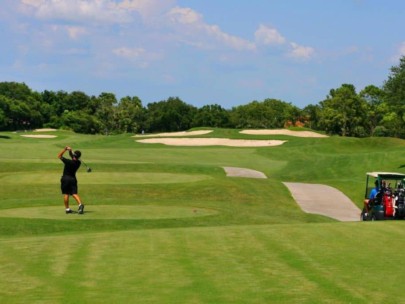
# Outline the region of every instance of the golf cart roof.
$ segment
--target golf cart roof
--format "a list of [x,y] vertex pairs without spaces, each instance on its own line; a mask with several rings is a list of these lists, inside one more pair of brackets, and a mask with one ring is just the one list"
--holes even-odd
[[367,175],[375,178],[380,177],[384,179],[403,179],[405,178],[405,174],[401,173],[393,172],[368,172]]

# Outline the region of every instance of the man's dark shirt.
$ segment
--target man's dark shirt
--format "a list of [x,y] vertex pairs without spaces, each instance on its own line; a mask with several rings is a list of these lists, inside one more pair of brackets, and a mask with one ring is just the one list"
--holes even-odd
[[81,163],[79,160],[73,160],[67,159],[64,157],[61,158],[61,159],[64,164],[65,164],[63,172],[63,176],[70,176],[75,178],[76,177],[75,175],[77,171],[80,167]]

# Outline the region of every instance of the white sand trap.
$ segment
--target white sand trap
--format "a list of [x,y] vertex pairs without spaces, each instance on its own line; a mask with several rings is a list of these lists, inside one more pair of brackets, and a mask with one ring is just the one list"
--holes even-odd
[[267,177],[264,173],[255,170],[243,168],[233,167],[223,167],[228,177],[240,177],[253,178],[266,179]]
[[133,137],[176,137],[189,136],[202,135],[207,134],[213,132],[213,130],[199,130],[195,131],[188,131],[190,132],[185,131],[177,132],[172,132],[164,133],[152,134],[136,135]]
[[41,129],[35,129],[34,132],[50,132],[57,131],[57,129],[49,128],[43,128]]
[[46,138],[48,139],[58,137],[55,135],[21,135],[22,137],[33,138]]
[[278,140],[247,140],[237,139],[215,138],[152,138],[148,139],[135,140],[141,143],[158,144],[162,144],[176,146],[220,146],[243,147],[265,147],[282,145],[286,141]]
[[260,130],[243,130],[239,132],[243,134],[256,135],[285,135],[299,137],[324,138],[329,136],[310,131],[294,131],[286,129],[272,129],[274,130],[268,129],[262,129]]
[[283,182],[289,189],[293,197],[304,212],[323,215],[341,221],[359,221],[361,211],[351,200],[340,191],[335,188],[325,185],[317,184],[293,183]]

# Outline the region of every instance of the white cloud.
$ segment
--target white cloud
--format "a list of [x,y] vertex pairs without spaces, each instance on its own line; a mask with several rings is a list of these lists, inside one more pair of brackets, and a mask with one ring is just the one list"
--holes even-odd
[[405,55],[405,42],[404,42],[400,45],[399,50],[400,55]]
[[283,44],[287,41],[286,40],[277,30],[278,29],[268,27],[263,25],[261,25],[255,33],[255,39],[258,44],[269,45],[279,45]]
[[224,45],[237,50],[255,50],[255,44],[249,41],[222,31],[219,26],[205,23],[202,15],[189,8],[174,7],[167,14],[168,20],[171,25],[181,36],[184,39],[190,44],[204,48],[210,48],[221,45]]
[[287,48],[286,56],[292,58],[304,60],[307,60],[312,58],[315,52],[314,48],[307,46],[302,46],[294,42],[289,41],[275,28],[262,25],[261,24],[254,34],[255,36],[255,40],[258,46],[262,45],[267,47],[282,46]]
[[148,67],[152,62],[156,61],[161,60],[162,56],[162,55],[156,52],[151,52],[146,50],[146,49],[139,47],[119,47],[121,48],[116,48],[112,50],[112,52],[115,56],[123,58],[134,64],[134,65],[139,67],[144,68]]
[[405,56],[405,41],[398,45],[394,55],[392,57],[391,55],[390,61],[394,63],[398,63],[401,57]]
[[189,8],[187,8],[175,7],[169,11],[167,15],[172,23],[174,23],[186,25],[190,25],[194,24],[196,26],[202,26],[203,24],[203,19],[202,15]]
[[[168,38],[174,38],[176,42],[186,43],[186,44],[205,49],[211,49],[225,46],[237,50],[253,50],[256,48],[255,44],[247,40],[231,34],[222,31],[218,25],[205,23],[203,16],[194,10],[187,8],[174,6],[177,0],[124,0],[120,1],[106,0],[21,0],[22,9],[27,13],[32,15],[39,19],[64,21],[73,22],[90,25],[99,23],[104,24],[112,23],[119,24],[134,24],[139,15],[142,19],[141,27],[145,27],[144,37],[151,33],[151,29],[163,30],[167,34],[164,41],[169,41]],[[89,31],[84,31],[77,28],[71,27],[68,32],[71,38],[75,38]]]
[[65,28],[68,33],[69,37],[72,39],[76,39],[80,36],[88,34],[88,32],[86,28],[78,26],[66,26]]
[[71,21],[92,22],[126,23],[132,20],[131,15],[124,9],[119,6],[116,2],[109,0],[89,0],[85,1],[81,0],[21,0],[21,9],[26,12],[34,14],[37,18],[44,19],[59,19]]
[[[59,29],[63,29],[72,40],[79,40],[82,36],[91,34],[92,38],[89,43],[95,43],[104,40],[111,44],[122,45],[130,41],[137,41],[143,48],[115,48],[110,46],[116,56],[132,60],[142,57],[153,58],[144,49],[151,49],[157,46],[166,51],[172,46],[187,45],[204,50],[223,49],[228,49],[240,51],[255,51],[259,47],[283,46],[280,50],[288,51],[287,56],[292,58],[309,59],[314,55],[314,48],[307,46],[302,46],[288,40],[275,28],[261,24],[255,32],[252,40],[245,39],[239,36],[223,31],[218,25],[207,23],[202,14],[190,8],[175,6],[178,0],[19,0],[24,12],[43,20],[58,24]],[[121,27],[107,27],[111,24],[124,25]],[[100,30],[100,25],[108,25]]]
[[141,48],[136,48],[120,47],[122,48],[117,48],[113,50],[113,53],[118,56],[121,57],[129,58],[130,59],[136,59],[140,57],[146,53],[145,49]]
[[305,60],[309,59],[313,56],[315,51],[314,50],[312,47],[308,47],[299,45],[293,42],[291,42],[290,45],[291,49],[288,54],[289,57],[291,57],[299,59],[305,59]]
[[135,11],[140,14],[144,18],[144,22],[148,22],[149,19],[153,19],[167,11],[175,5],[176,0],[124,0],[116,5],[120,8],[131,11]]
[[397,50],[397,53],[395,57],[394,55],[393,61],[397,62],[398,61],[399,61],[401,57],[405,56],[405,41],[403,42],[399,45],[399,46]]

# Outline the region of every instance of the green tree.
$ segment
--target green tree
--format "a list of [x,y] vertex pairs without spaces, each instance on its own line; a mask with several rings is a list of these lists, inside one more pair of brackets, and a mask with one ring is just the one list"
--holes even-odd
[[11,99],[16,100],[25,101],[31,96],[32,92],[30,88],[24,83],[10,82],[0,82],[0,95],[5,96]]
[[6,117],[7,119],[5,112],[0,107],[0,130],[5,130],[6,124],[7,126],[7,121]]
[[5,117],[2,123],[2,127],[9,130],[28,129],[40,127],[42,126],[43,120],[41,112],[41,98],[40,94],[33,92],[25,83],[7,82],[0,82],[0,97],[2,97],[0,102],[3,114]]
[[8,130],[8,128],[12,121],[10,115],[10,108],[12,101],[11,99],[3,95],[0,95],[0,130]]
[[11,100],[11,102],[8,115],[14,130],[25,129],[27,129],[29,125],[31,114],[31,112],[27,104],[23,102],[16,100]]
[[319,105],[308,105],[302,110],[302,114],[304,118],[306,125],[310,128],[314,130],[320,130],[319,122],[321,109]]
[[62,127],[70,129],[77,133],[94,134],[101,132],[101,123],[93,116],[83,111],[66,111],[61,118]]
[[83,92],[79,91],[74,91],[66,96],[63,100],[64,104],[64,110],[75,111],[82,111],[89,112],[90,102],[90,97]]
[[243,105],[233,108],[230,114],[232,127],[241,128],[282,128],[288,122],[295,122],[302,115],[300,110],[297,107],[293,106],[289,103],[274,99],[266,99],[262,102],[254,101],[246,105]]
[[217,104],[212,105],[206,105],[201,108],[197,110],[192,123],[194,127],[229,127],[229,112]]
[[367,103],[368,107],[367,112],[367,119],[366,126],[368,135],[374,136],[376,128],[382,124],[384,116],[388,113],[388,109],[387,105],[384,101],[385,97],[385,94],[383,90],[373,85],[369,85],[364,88],[359,94],[360,97],[364,99]]
[[101,128],[103,132],[107,134],[115,131],[116,127],[115,114],[116,110],[115,106],[117,102],[117,100],[114,94],[110,93],[102,92],[96,99],[92,100],[92,105],[95,109],[95,115],[97,120],[101,122]]
[[117,107],[116,114],[115,118],[116,120],[117,129],[121,132],[128,132],[137,133],[142,127],[143,122],[144,118],[144,111],[141,100],[137,97],[125,96],[127,97],[121,98],[120,102]]
[[330,90],[330,94],[327,99],[321,102],[320,125],[328,134],[337,134],[343,136],[364,136],[365,132],[364,127],[366,123],[367,105],[366,101],[358,96],[354,86],[350,84],[344,84],[339,88]]
[[146,128],[149,132],[168,131],[166,132],[177,131],[182,131],[187,130],[191,128],[193,119],[197,109],[193,106],[187,104],[177,97],[171,97],[167,100],[148,104],[147,107],[147,113]]
[[383,89],[385,93],[385,99],[389,107],[389,112],[383,119],[384,123],[389,129],[390,135],[405,138],[405,56],[402,56],[400,59],[399,65],[391,67],[391,72],[389,76],[387,82],[386,80],[383,86]]

